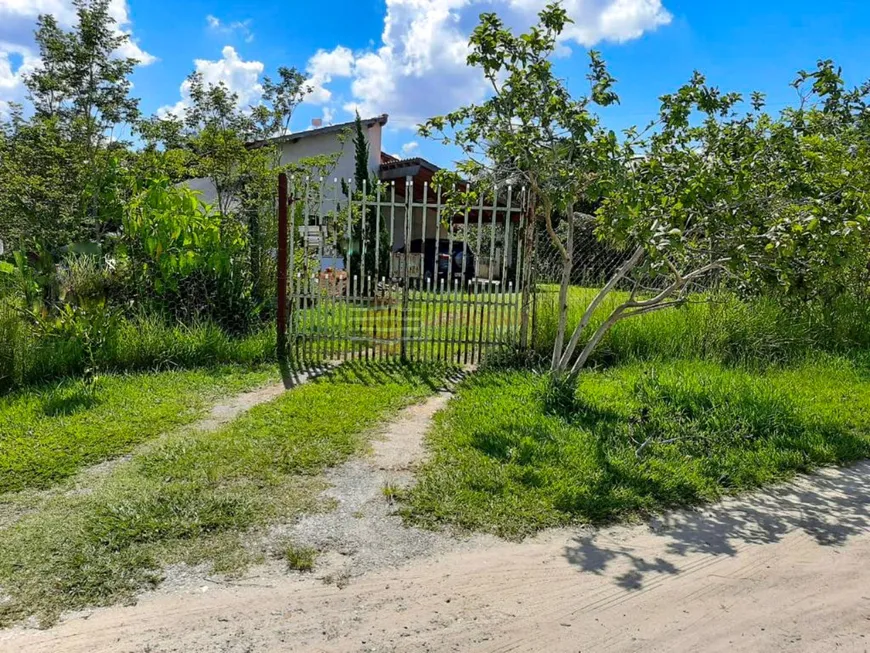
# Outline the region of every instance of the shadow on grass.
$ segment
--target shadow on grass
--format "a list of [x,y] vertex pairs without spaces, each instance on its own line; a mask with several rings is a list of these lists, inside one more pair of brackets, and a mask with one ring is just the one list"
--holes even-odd
[[410,499],[413,519],[422,524],[452,523],[518,540],[546,527],[578,524],[606,525],[622,518],[634,518],[672,511],[650,522],[650,530],[663,540],[660,546],[633,547],[632,536],[581,529],[565,549],[565,557],[580,570],[604,575],[626,589],[643,589],[650,578],[679,574],[698,563],[691,555],[734,556],[746,544],[776,543],[792,531],[802,531],[824,546],[840,546],[855,535],[870,532],[870,461],[851,469],[831,470],[756,494],[709,503],[731,493],[744,493],[825,465],[835,465],[870,458],[869,422],[864,414],[869,389],[837,363],[808,367],[799,374],[790,372],[754,373],[696,362],[674,363],[651,375],[635,367],[584,379],[569,416],[547,415],[541,399],[545,379],[527,372],[505,372],[468,378],[435,433],[435,456],[423,467]]
[[568,561],[582,571],[597,574],[615,573],[614,583],[629,590],[643,589],[646,580],[664,575],[677,575],[683,572],[680,561],[691,555],[736,556],[743,545],[772,544],[781,541],[788,533],[796,531],[809,535],[821,546],[844,546],[851,537],[867,534],[870,529],[870,462],[864,462],[850,468],[824,471],[797,481],[742,498],[729,499],[700,511],[682,511],[669,513],[648,522],[649,531],[661,540],[665,554],[651,559],[627,544],[613,543],[613,538],[596,533],[577,535],[565,549],[564,554]]
[[74,382],[70,384],[63,383],[47,392],[42,402],[42,410],[46,416],[52,417],[72,415],[80,411],[94,407],[100,403],[96,389],[90,389],[79,383]]
[[287,363],[280,366],[285,387],[290,388],[307,379],[316,379],[323,382],[351,383],[366,386],[371,386],[398,383],[422,384],[434,392],[442,391],[454,386],[466,378],[466,373],[457,367],[436,362],[404,362],[397,360],[350,361],[339,364],[308,365],[296,368]]

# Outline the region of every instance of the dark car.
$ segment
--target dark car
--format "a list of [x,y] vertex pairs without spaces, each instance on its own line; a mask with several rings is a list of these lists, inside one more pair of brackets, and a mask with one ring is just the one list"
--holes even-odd
[[463,242],[455,240],[452,244],[452,253],[450,239],[416,239],[411,242],[411,253],[424,253],[424,278],[430,278],[434,280],[444,280],[448,283],[456,279],[462,279],[466,282],[473,278],[475,269],[474,254],[467,246],[463,253]]

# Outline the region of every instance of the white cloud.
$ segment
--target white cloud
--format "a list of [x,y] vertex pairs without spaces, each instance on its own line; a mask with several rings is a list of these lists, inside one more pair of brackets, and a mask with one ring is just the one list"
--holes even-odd
[[325,104],[332,99],[332,94],[324,85],[331,82],[334,77],[349,77],[352,73],[354,62],[354,56],[351,50],[341,45],[330,51],[320,49],[309,59],[306,70],[309,75],[309,83],[312,89],[305,99],[308,104]]
[[[351,95],[343,106],[349,112],[357,110],[364,116],[389,113],[393,126],[412,127],[426,118],[483,98],[488,89],[479,72],[466,66],[468,37],[482,11],[497,11],[510,27],[523,29],[536,22],[536,15],[549,0],[386,0],[387,10],[380,44],[348,57],[349,51],[340,46],[331,52],[319,51],[309,62],[308,71],[315,79],[315,93],[308,99],[315,104],[332,100],[332,92],[324,86],[334,77],[343,76],[350,67]],[[566,28],[558,54],[568,54],[570,41],[588,48],[602,41],[625,42],[671,22],[671,16],[659,0],[563,0],[563,5],[575,22]],[[341,51],[339,72],[316,76],[315,72],[322,59]]]
[[[602,41],[621,43],[641,37],[644,33],[670,23],[673,17],[663,6],[661,0],[611,0],[591,2],[584,0],[563,0],[562,5],[575,22],[567,26],[562,35],[563,41],[573,41],[588,48]],[[535,15],[542,7],[540,0],[512,0],[512,4],[529,16]]]
[[419,144],[415,141],[411,141],[404,144],[401,149],[402,153],[407,156],[410,155],[418,149]]
[[231,36],[237,33],[243,39],[245,43],[251,43],[254,39],[254,35],[251,29],[252,20],[236,21],[225,23],[213,15],[210,14],[206,16],[206,21],[209,29],[218,34],[225,36]]
[[[39,66],[38,50],[34,38],[37,17],[42,14],[53,14],[61,27],[68,29],[76,23],[76,15],[72,0],[0,0],[0,113],[12,101],[23,101],[25,94],[22,77]],[[155,57],[142,49],[133,38],[132,27],[127,0],[110,0],[109,13],[116,20],[115,33],[126,34],[132,38],[118,50],[118,55],[137,59],[140,65],[148,65],[156,61]],[[19,65],[13,65],[13,59],[21,58]]]
[[26,99],[26,89],[23,82],[24,77],[38,67],[40,61],[38,57],[34,56],[30,49],[9,43],[0,42],[0,118],[8,117],[10,109],[10,103],[14,102],[21,103]]
[[[52,14],[62,28],[71,28],[76,21],[76,15],[72,0],[0,0],[0,42],[26,48],[31,52],[35,50],[33,34],[38,16],[42,14]],[[132,36],[132,25],[127,0],[111,0],[109,6],[109,14],[116,22],[114,28],[117,33],[125,34],[131,37],[130,41],[120,50],[120,54],[138,59],[141,65],[147,65],[156,61],[155,57],[141,49]]]
[[[249,61],[243,60],[232,46],[227,45],[222,50],[222,59],[216,60],[198,59],[194,61],[195,71],[201,74],[205,85],[216,85],[222,81],[229,90],[238,95],[238,106],[243,107],[256,103],[262,94],[263,89],[260,83],[260,78],[264,70],[264,63],[255,60]],[[169,113],[180,114],[189,103],[190,84],[186,79],[180,86],[181,99],[175,105],[165,106],[158,110],[158,114],[165,115]]]
[[119,50],[120,55],[138,60],[139,64],[146,66],[156,62],[157,58],[141,49],[132,36],[131,22],[127,0],[111,0],[109,8],[109,13],[116,21],[116,30],[130,37],[126,43]]
[[322,119],[325,125],[333,124],[335,112],[333,108],[326,106],[323,108],[323,112]]

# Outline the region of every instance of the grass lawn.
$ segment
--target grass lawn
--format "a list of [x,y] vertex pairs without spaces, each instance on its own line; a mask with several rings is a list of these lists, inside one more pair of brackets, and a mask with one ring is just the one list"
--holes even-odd
[[100,379],[95,393],[87,392],[79,381],[70,381],[0,396],[0,494],[31,488],[46,488],[74,474],[82,468],[128,452],[136,445],[172,428],[195,421],[217,397],[251,388],[277,377],[274,368],[225,368],[205,370],[105,376]]
[[527,372],[489,372],[469,378],[437,421],[429,442],[433,455],[420,471],[418,485],[406,496],[404,511],[411,522],[431,526],[450,524],[519,539],[543,528],[581,522],[597,523],[643,515],[652,511],[714,500],[725,494],[746,490],[825,464],[835,464],[870,457],[870,378],[867,368],[841,359],[823,358],[816,362],[754,370],[696,361],[634,363],[581,375],[575,411],[567,418],[545,414],[540,401],[546,379]]
[[[250,529],[292,519],[303,512],[318,509],[322,484],[316,475],[326,467],[338,463],[367,447],[366,434],[379,422],[406,405],[430,394],[442,382],[443,369],[430,367],[348,365],[325,378],[297,387],[271,402],[260,405],[214,433],[179,433],[147,446],[86,494],[59,495],[37,512],[0,531],[0,598],[0,626],[35,614],[44,623],[51,623],[61,611],[128,600],[141,590],[159,582],[162,568],[171,563],[209,563],[215,572],[237,572],[264,555]],[[290,566],[307,567],[313,552],[290,555],[285,547],[282,554]]]
[[[519,294],[489,292],[482,288],[479,293],[448,292],[440,293],[410,290],[407,320],[403,327],[400,290],[393,293],[392,301],[379,304],[369,298],[355,302],[328,298],[311,308],[293,308],[291,330],[291,351],[304,360],[315,361],[337,357],[336,353],[352,351],[361,358],[374,341],[378,343],[378,350],[398,356],[403,330],[408,341],[407,354],[412,360],[441,360],[462,363],[477,358],[476,350],[494,342],[501,343],[515,339],[519,324]],[[294,333],[300,336],[298,341],[293,340]]]

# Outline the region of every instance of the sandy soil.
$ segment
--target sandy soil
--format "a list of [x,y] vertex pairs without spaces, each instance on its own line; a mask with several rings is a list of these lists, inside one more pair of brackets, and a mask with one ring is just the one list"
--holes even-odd
[[[556,530],[520,544],[480,538],[446,544],[447,536],[397,532],[395,520],[378,507],[375,489],[384,477],[361,481],[363,474],[394,474],[399,482],[421,452],[419,436],[441,398],[412,409],[375,444],[375,454],[359,468],[344,466],[332,472],[338,519],[301,526],[296,535],[327,530],[336,541],[354,541],[345,563],[326,560],[327,570],[344,564],[348,572],[343,583],[324,583],[322,575],[288,575],[266,570],[235,584],[201,584],[178,591],[144,596],[136,606],[103,609],[73,617],[47,631],[19,629],[0,632],[0,651],[113,652],[386,651],[870,651],[870,463],[822,473],[764,493],[724,502],[703,510],[674,512],[646,524],[597,530],[582,528]],[[391,556],[390,547],[412,546],[401,555]],[[405,444],[395,440],[403,432]]]

